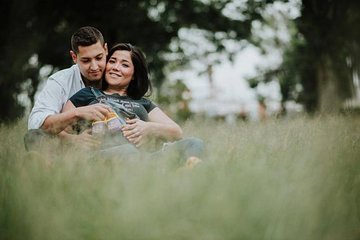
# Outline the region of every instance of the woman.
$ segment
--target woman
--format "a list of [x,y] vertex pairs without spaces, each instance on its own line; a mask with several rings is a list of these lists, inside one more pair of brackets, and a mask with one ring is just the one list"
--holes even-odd
[[[126,125],[121,126],[122,135],[127,139],[130,144],[123,144],[119,147],[131,153],[140,152],[139,148],[153,139],[167,141],[176,141],[166,145],[166,151],[171,152],[176,152],[181,155],[183,159],[199,158],[203,151],[203,144],[201,140],[194,138],[188,138],[182,139],[182,129],[156,105],[151,101],[143,96],[152,89],[149,77],[147,65],[144,55],[140,49],[130,44],[121,43],[116,45],[109,51],[101,94],[106,100],[118,103],[127,110],[134,113],[138,117],[131,119],[126,119]],[[80,107],[99,102],[99,98],[92,88],[84,88],[71,97],[65,106],[63,111],[68,111],[76,107]],[[120,151],[113,151],[118,153]],[[154,156],[159,153],[158,151]]]

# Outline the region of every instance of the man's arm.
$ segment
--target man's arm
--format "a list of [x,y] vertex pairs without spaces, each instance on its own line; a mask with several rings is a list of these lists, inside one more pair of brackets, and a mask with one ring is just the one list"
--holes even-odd
[[75,108],[74,106],[65,112],[62,108],[70,96],[67,95],[65,90],[58,81],[50,77],[47,82],[44,88],[39,95],[30,114],[28,122],[28,129],[38,129],[40,128],[50,133],[58,134],[68,126],[80,119],[95,120],[103,119],[108,112],[108,107],[106,105],[100,106],[96,104],[87,107]]
[[104,120],[110,112],[110,107],[104,104],[99,103],[87,106],[77,108],[73,105],[71,101],[67,101],[67,102],[63,109],[61,113],[48,116],[45,120],[41,128],[47,132],[57,134],[63,131],[67,126],[71,125],[80,119],[84,119],[86,120],[93,121]]
[[49,78],[46,83],[43,89],[38,96],[35,102],[35,104],[29,116],[28,123],[28,129],[40,129],[43,124],[45,120],[48,116],[56,114],[60,112],[62,107],[65,102],[63,99],[67,98],[64,93],[64,90],[60,84],[53,79]]
[[76,115],[76,113],[73,109],[73,111],[69,111],[56,114],[50,115],[46,118],[40,128],[49,133],[57,134],[63,131],[65,128],[74,123],[79,119]]

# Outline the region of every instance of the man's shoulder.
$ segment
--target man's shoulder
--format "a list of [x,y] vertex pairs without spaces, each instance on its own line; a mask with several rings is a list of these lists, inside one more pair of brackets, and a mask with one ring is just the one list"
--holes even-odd
[[68,81],[71,79],[79,78],[81,76],[79,70],[78,66],[76,65],[74,65],[70,67],[65,69],[60,70],[56,72],[49,77],[49,79],[52,79],[58,81]]

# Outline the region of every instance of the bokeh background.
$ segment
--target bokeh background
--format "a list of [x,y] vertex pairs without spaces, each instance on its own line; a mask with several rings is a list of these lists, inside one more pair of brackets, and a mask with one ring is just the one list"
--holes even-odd
[[[360,160],[359,87],[360,57],[360,1],[356,0],[148,0],[77,1],[61,0],[43,1],[0,0],[0,54],[0,224],[0,239],[43,240],[62,239],[194,239],[198,240],[249,239],[360,240]],[[90,24],[100,29],[110,47],[117,42],[128,42],[140,47],[146,54],[154,87],[153,100],[183,127],[184,137],[198,137],[204,141],[206,148],[202,163],[189,171],[177,165],[175,156],[154,161],[120,161],[116,159],[107,159],[95,150],[84,149],[75,144],[61,144],[56,138],[42,143],[43,147],[40,152],[26,152],[23,139],[27,129],[27,117],[38,92],[42,89],[49,75],[72,64],[69,54],[71,35],[77,28]]]
[[323,113],[336,113],[346,111],[358,112],[360,95],[359,73],[360,1],[304,0],[247,0],[153,0],[79,1],[57,0],[51,1],[35,0],[29,1],[1,0],[2,13],[0,17],[1,31],[0,86],[1,122],[9,123],[28,114],[34,102],[36,95],[49,75],[72,64],[69,54],[71,34],[81,26],[92,25],[101,30],[109,46],[119,42],[128,42],[138,46],[146,53],[155,90],[153,97],[170,115],[180,121],[202,116],[225,120],[229,122],[239,119],[259,120],[269,116],[284,116],[304,112],[312,114]]

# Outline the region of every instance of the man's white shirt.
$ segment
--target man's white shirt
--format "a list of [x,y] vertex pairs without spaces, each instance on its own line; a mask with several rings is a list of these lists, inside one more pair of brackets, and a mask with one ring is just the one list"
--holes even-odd
[[60,113],[68,99],[74,94],[78,91],[85,87],[84,83],[81,77],[80,71],[77,65],[73,65],[72,67],[58,71],[49,77],[44,88],[42,90],[36,99],[28,120],[28,129],[39,129],[42,125],[48,116]]

